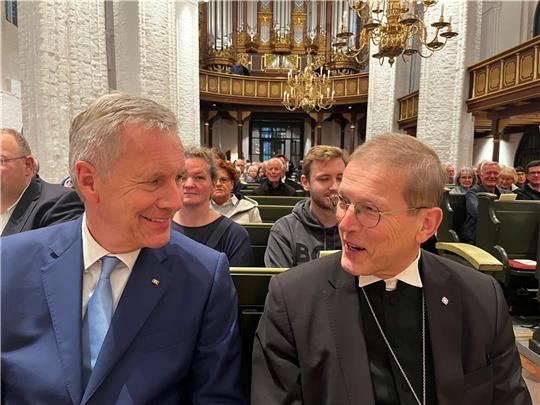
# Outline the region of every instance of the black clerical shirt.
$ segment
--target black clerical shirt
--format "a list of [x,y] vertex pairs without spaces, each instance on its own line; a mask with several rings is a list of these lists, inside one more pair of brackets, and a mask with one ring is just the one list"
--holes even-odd
[[[422,402],[423,391],[422,326],[422,289],[399,281],[394,291],[385,291],[384,280],[363,287],[366,293],[382,328],[391,346],[420,401]],[[362,320],[375,399],[377,404],[384,405],[414,405],[418,404],[385,342],[370,310],[361,288],[358,288]],[[437,404],[435,383],[427,316],[426,311],[425,333],[426,345],[426,404]]]

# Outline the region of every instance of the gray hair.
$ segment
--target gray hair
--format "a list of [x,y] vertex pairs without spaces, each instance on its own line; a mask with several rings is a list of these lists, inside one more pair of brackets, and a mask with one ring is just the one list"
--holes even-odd
[[201,159],[207,163],[210,176],[213,184],[217,181],[217,169],[215,161],[213,158],[212,150],[208,148],[195,146],[187,147],[184,153],[186,160],[192,158],[196,158]]
[[500,171],[500,165],[498,162],[492,161],[484,160],[480,162],[478,166],[478,170],[479,174],[482,174],[487,166],[497,166],[497,167]]
[[356,149],[349,161],[366,160],[382,166],[404,171],[404,181],[403,196],[409,207],[434,207],[439,206],[443,193],[446,180],[446,174],[435,151],[417,139],[408,135],[393,133],[385,133],[374,137],[370,139]]
[[22,134],[18,131],[12,128],[2,128],[1,127],[0,132],[2,135],[7,134],[12,135],[14,138],[16,142],[19,149],[19,153],[24,155],[26,156],[31,155],[31,150],[29,145],[27,141]]
[[177,133],[177,121],[173,113],[167,108],[149,99],[123,93],[112,93],[100,97],[93,102],[73,120],[69,133],[69,160],[70,174],[75,188],[77,188],[77,179],[75,173],[75,165],[77,161],[86,161],[94,165],[101,176],[107,177],[125,146],[119,136],[123,129],[130,124],[143,124],[147,130],[157,129],[164,134]]
[[471,175],[472,179],[472,185],[475,185],[477,182],[477,177],[475,171],[473,167],[462,167],[457,173],[455,177],[455,184],[460,185],[461,185],[461,176],[465,173],[467,173]]

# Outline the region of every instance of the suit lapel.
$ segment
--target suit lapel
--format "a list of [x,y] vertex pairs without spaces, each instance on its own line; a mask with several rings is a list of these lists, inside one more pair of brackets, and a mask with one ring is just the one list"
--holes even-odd
[[374,404],[373,392],[369,364],[363,332],[357,289],[354,277],[346,273],[339,264],[340,255],[336,255],[338,259],[333,267],[331,276],[329,278],[329,286],[323,293],[333,338],[335,343],[337,356],[341,369],[342,376],[349,399],[350,404]]
[[41,184],[35,179],[33,179],[23,194],[4,229],[1,236],[4,236],[19,233],[23,228],[26,222],[36,207],[39,198],[41,193]]
[[[167,260],[166,248],[156,250],[150,249],[142,249],[132,271],[112,320],[111,324],[85,391],[82,403],[86,403],[95,392],[127,349],[137,335],[140,329],[148,318],[166,290],[171,279],[170,269],[161,262]],[[158,285],[154,284],[153,279],[159,280]]]
[[462,299],[460,290],[450,274],[442,263],[435,259],[435,256],[422,252],[421,266],[426,298],[427,312],[438,399],[440,404],[455,404],[461,402],[463,390],[462,349],[462,316]]
[[42,282],[51,318],[67,389],[74,404],[79,404],[82,396],[81,330],[81,309],[83,260],[82,255],[81,228],[81,220],[69,224],[65,237],[54,241],[51,247],[51,256],[56,260],[41,269]]

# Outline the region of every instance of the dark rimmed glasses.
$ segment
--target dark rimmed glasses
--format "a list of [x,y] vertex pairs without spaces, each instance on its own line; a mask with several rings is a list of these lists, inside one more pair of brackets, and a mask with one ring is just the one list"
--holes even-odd
[[363,226],[367,228],[373,228],[378,225],[382,216],[414,211],[430,207],[416,207],[405,209],[386,211],[382,211],[373,205],[367,202],[363,203],[352,203],[345,200],[345,198],[338,194],[334,194],[329,197],[331,203],[336,211],[336,217],[340,222],[344,217],[351,206],[353,207],[356,220]]

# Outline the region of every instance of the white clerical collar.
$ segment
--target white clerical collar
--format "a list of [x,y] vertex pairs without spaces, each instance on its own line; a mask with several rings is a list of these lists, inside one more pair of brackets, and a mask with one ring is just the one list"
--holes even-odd
[[82,222],[82,242],[83,250],[84,270],[86,271],[96,262],[104,256],[114,256],[121,260],[121,261],[129,270],[131,272],[137,259],[141,249],[125,253],[110,253],[97,242],[88,229],[86,219],[86,214],[84,212]]
[[[422,288],[423,285],[420,276],[419,269],[418,265],[420,257],[420,250],[415,260],[404,270],[394,277],[388,279],[384,279],[386,291],[395,291],[397,283],[398,280],[405,283],[415,287]],[[366,276],[359,276],[359,287],[363,287],[379,281],[383,279],[373,275],[368,275]]]

